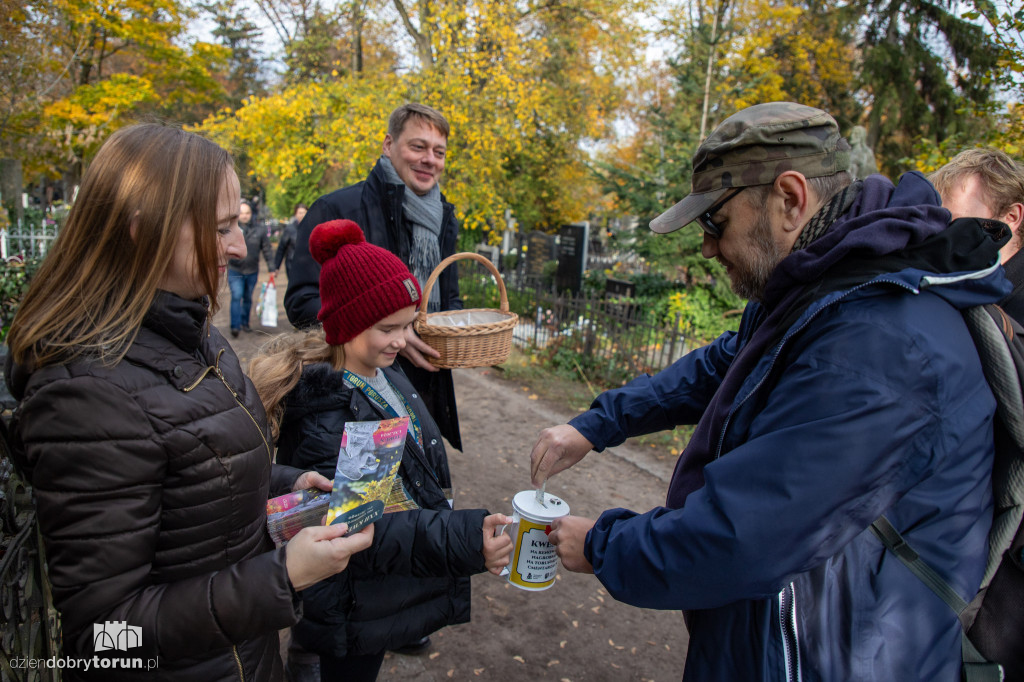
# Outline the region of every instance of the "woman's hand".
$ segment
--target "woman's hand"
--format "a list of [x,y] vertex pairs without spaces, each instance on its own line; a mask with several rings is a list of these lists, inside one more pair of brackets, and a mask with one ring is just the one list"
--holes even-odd
[[483,554],[487,571],[499,576],[504,567],[508,565],[513,545],[512,538],[503,533],[496,534],[496,530],[501,526],[511,523],[513,519],[503,514],[493,514],[486,517],[483,524]]
[[345,569],[352,555],[369,547],[373,541],[374,527],[372,523],[359,532],[350,536],[342,537],[348,528],[346,523],[328,526],[313,526],[304,528],[290,540],[286,546],[286,566],[289,579],[295,591],[300,591]]

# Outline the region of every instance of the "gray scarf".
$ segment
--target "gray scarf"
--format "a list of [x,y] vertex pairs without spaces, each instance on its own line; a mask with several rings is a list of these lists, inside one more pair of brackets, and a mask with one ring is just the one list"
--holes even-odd
[[842,215],[847,211],[860,192],[863,185],[862,180],[857,180],[831,197],[811,219],[803,229],[792,250],[797,251],[803,249],[826,233],[829,227]]
[[[388,157],[381,155],[380,162],[389,183],[403,185],[406,189],[403,194],[403,212],[406,220],[413,224],[413,241],[410,257],[410,269],[423,288],[431,274],[441,261],[440,248],[440,235],[443,217],[443,207],[439,187],[436,183],[423,197],[417,194],[405,185]],[[431,290],[427,308],[428,312],[438,312],[441,308],[439,286],[434,286]]]

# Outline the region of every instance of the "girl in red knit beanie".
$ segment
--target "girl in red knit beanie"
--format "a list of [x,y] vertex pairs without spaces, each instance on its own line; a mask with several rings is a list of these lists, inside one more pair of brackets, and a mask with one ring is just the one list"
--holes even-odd
[[480,509],[454,511],[447,455],[439,430],[413,386],[393,363],[405,344],[405,331],[415,319],[421,295],[420,285],[402,262],[389,251],[366,242],[360,226],[349,220],[336,220],[316,226],[310,237],[310,252],[320,264],[321,329],[278,341],[251,362],[250,374],[270,418],[277,443],[277,462],[313,469],[333,478],[345,423],[406,416],[411,420],[399,474],[406,496],[420,508],[391,513],[376,522],[374,545],[351,560],[349,571],[303,592],[304,618],[291,632],[300,647],[320,655],[321,680],[375,680],[386,652],[422,640],[444,625],[469,622],[471,575],[488,570],[497,575],[508,562],[513,541],[506,535],[495,536],[495,530],[512,519]]

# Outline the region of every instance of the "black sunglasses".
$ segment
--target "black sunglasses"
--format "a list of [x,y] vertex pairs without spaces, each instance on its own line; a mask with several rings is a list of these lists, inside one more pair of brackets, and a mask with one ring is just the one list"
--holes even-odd
[[724,229],[711,218],[716,213],[729,201],[743,191],[747,187],[740,187],[733,192],[725,196],[719,201],[711,206],[703,213],[697,216],[695,220],[700,226],[706,234],[715,239],[720,239]]

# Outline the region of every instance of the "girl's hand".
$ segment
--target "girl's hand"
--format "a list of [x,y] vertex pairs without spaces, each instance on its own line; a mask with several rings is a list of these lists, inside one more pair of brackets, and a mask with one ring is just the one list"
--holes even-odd
[[495,533],[501,526],[512,523],[513,519],[503,514],[493,514],[485,517],[482,528],[484,537],[483,542],[483,555],[487,571],[499,576],[503,568],[509,564],[511,552],[513,548],[513,542],[511,537],[504,533]]
[[286,568],[292,585],[296,591],[301,591],[324,579],[343,571],[347,566],[352,555],[369,547],[373,543],[374,525],[370,524],[354,535],[342,537],[348,528],[346,523],[329,526],[313,526],[304,528],[290,540],[286,546]]
[[314,471],[307,471],[300,475],[296,480],[292,488],[292,492],[311,488],[315,488],[326,491],[332,491],[333,482],[321,474]]

